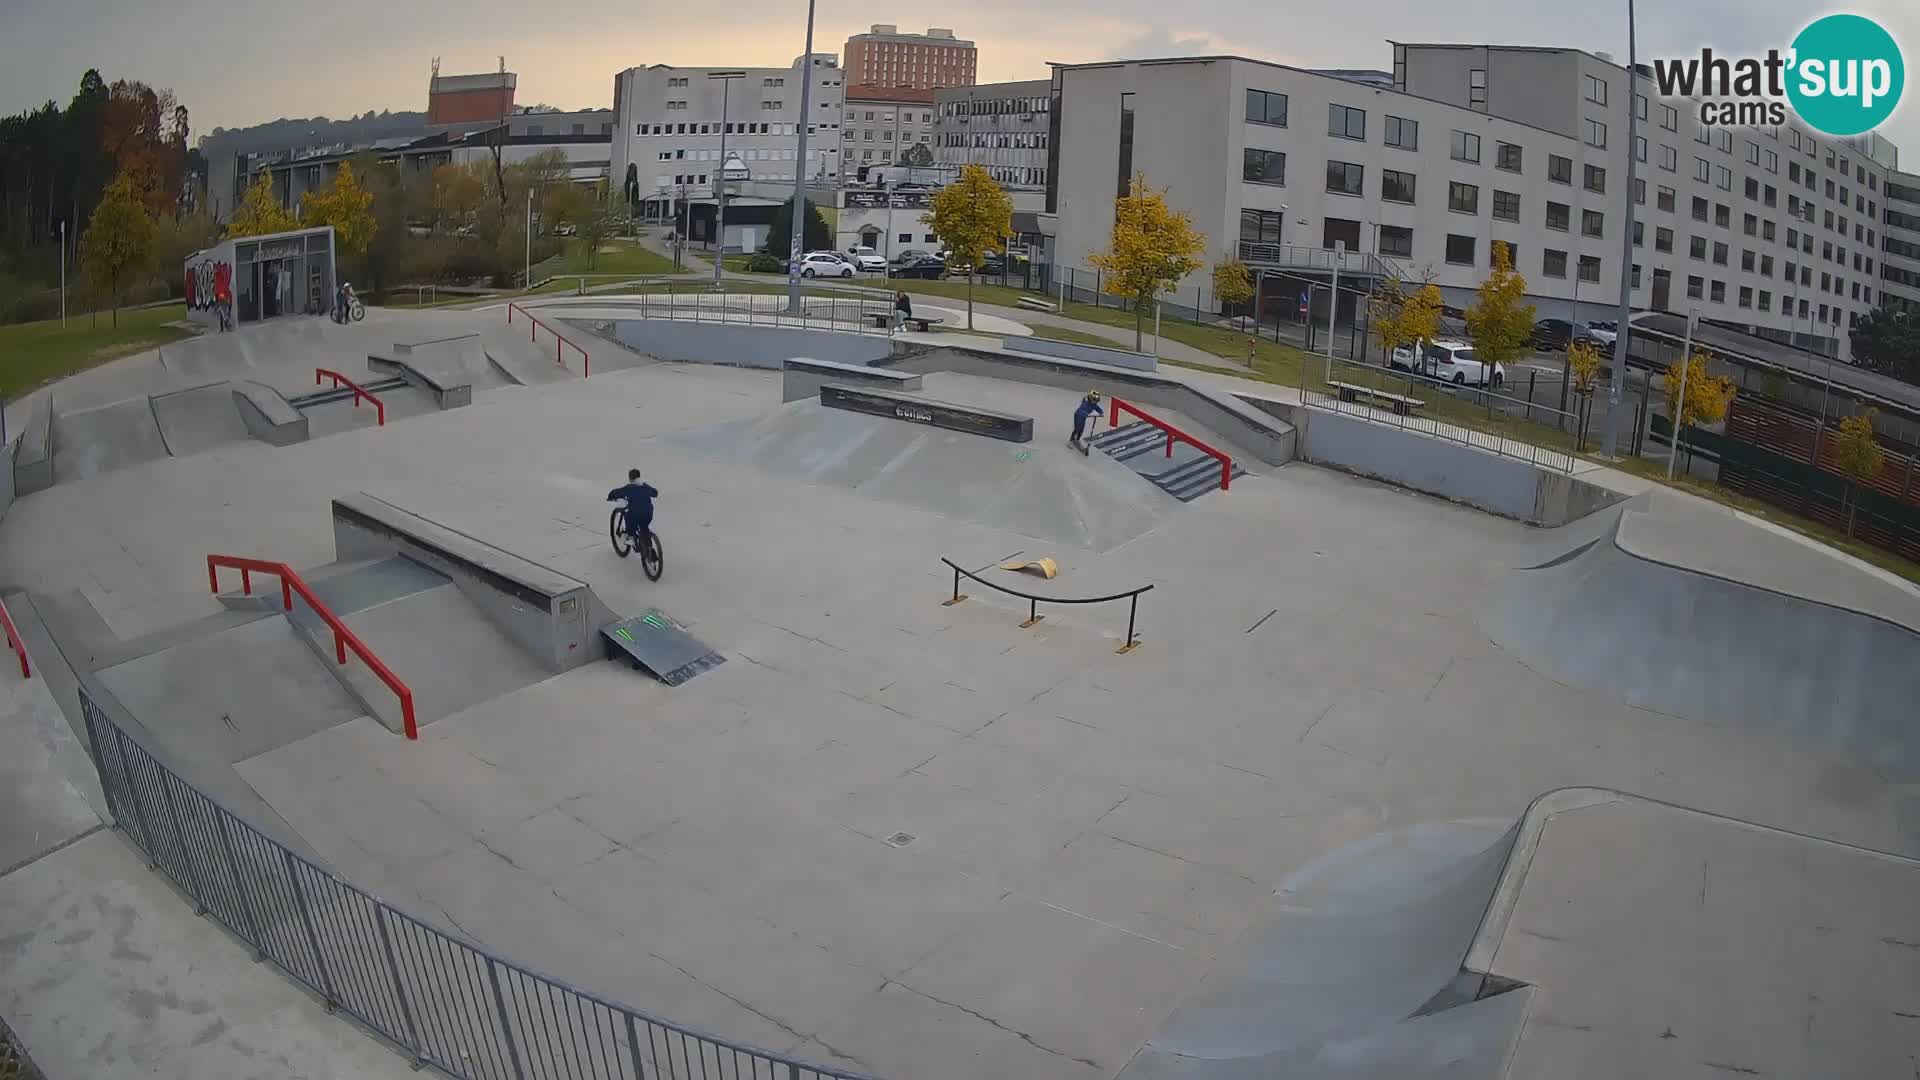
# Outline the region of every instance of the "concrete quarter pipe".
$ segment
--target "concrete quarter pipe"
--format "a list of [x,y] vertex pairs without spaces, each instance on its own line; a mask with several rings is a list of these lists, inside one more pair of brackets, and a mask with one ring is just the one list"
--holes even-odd
[[[1669,526],[1647,516],[1667,514],[1668,507],[1641,497],[1540,537],[1518,570],[1508,575],[1487,618],[1486,631],[1497,644],[1555,679],[1588,689],[1619,694],[1627,703],[1668,714],[1795,742],[1872,767],[1891,781],[1911,783],[1920,778],[1920,736],[1910,725],[1914,701],[1920,700],[1920,632],[1888,617],[1658,560],[1629,534]],[[1834,573],[1852,571],[1835,562]]]

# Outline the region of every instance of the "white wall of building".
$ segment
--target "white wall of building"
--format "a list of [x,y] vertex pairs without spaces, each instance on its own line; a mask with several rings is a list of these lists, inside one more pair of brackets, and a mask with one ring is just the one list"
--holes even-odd
[[932,153],[935,124],[935,108],[931,102],[850,99],[845,101],[841,135],[843,169],[848,177],[856,176],[859,167],[880,165],[899,161],[907,147],[923,144]]

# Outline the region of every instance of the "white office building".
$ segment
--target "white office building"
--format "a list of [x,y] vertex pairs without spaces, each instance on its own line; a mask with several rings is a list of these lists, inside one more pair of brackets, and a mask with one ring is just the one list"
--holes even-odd
[[860,169],[903,162],[912,146],[924,147],[927,162],[931,164],[934,133],[934,92],[906,87],[888,88],[865,85],[850,85],[845,88],[845,110],[841,132],[843,174],[849,182],[858,177]]
[[1904,309],[1920,317],[1920,174],[1896,172],[1888,177],[1883,189],[1885,200],[1882,222],[1884,230],[1881,249],[1883,305],[1890,309]]
[[933,92],[935,107],[934,159],[937,163],[957,166],[973,164],[983,165],[1003,187],[1040,188],[1046,185],[1049,138],[1050,83],[1046,79],[938,89]]
[[[1139,169],[1210,237],[1209,263],[1234,252],[1256,267],[1324,278],[1337,241],[1351,251],[1341,272],[1362,285],[1387,273],[1438,284],[1452,305],[1464,306],[1488,271],[1494,242],[1509,244],[1540,317],[1610,318],[1616,301],[1629,195],[1634,202],[1633,306],[1687,312],[1845,358],[1847,326],[1878,302],[1881,199],[1893,152],[1882,140],[1843,143],[1792,124],[1770,130],[1702,128],[1687,101],[1663,102],[1644,73],[1629,95],[1625,68],[1581,50],[1395,44],[1394,89],[1232,56],[1060,66],[1054,72],[1049,208],[1057,215],[1057,264],[1078,267],[1108,242],[1113,200],[1129,174]],[[1628,192],[1628,102],[1642,112],[1637,184]],[[1276,294],[1297,296],[1296,282],[1272,282]]]
[[[739,158],[755,181],[792,181],[797,174],[829,185],[841,177],[841,123],[844,95],[843,77],[833,54],[815,54],[784,68],[743,68],[654,66],[629,68],[615,75],[612,173],[617,188],[630,176],[639,186],[643,215],[670,217],[675,201],[703,195],[711,197],[722,165],[721,142],[724,134],[727,158]],[[801,115],[802,79],[810,72],[813,79],[809,118]],[[799,127],[808,124],[807,161],[796,160]],[[719,73],[736,73],[740,77],[726,80],[711,77]]]

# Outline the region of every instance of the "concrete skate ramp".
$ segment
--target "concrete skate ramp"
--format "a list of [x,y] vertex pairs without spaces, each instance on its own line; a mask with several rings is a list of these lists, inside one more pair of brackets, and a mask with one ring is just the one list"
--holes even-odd
[[76,412],[61,412],[56,400],[51,431],[54,482],[66,483],[169,456],[167,444],[162,434],[149,398],[143,396]]
[[1005,529],[1032,537],[1105,552],[1150,530],[1182,505],[1123,465],[1097,454],[1086,458],[1064,446],[1039,444],[1024,447],[970,435],[931,429],[894,419],[841,411],[802,401],[790,403],[768,414],[665,436],[666,443],[697,455],[921,507],[959,519]]
[[1508,862],[1517,828],[1512,822],[1485,819],[1425,825],[1382,835],[1328,853],[1296,871],[1277,888],[1272,913],[1255,926],[1167,1020],[1120,1075],[1123,1080],[1254,1080],[1260,1078],[1498,1077],[1522,1024],[1530,995],[1524,990],[1473,1001],[1449,1001],[1445,995],[1471,945]]
[[234,389],[230,382],[222,381],[171,393],[152,396],[151,407],[166,449],[174,456],[185,456],[228,444],[248,441],[250,436],[234,398]]
[[[341,616],[346,625],[404,680],[414,694],[417,722],[422,725],[545,679],[548,673],[504,634],[449,580],[441,577],[441,585]],[[391,730],[402,730],[398,704],[392,692],[362,665],[348,664],[341,675]]]
[[[1523,554],[1530,567],[1506,575],[1485,624],[1490,638],[1531,666],[1563,682],[1608,694],[1659,712],[1777,738],[1872,766],[1892,783],[1920,781],[1920,734],[1910,722],[1920,695],[1920,633],[1890,618],[1906,595],[1888,583],[1852,579],[1859,572],[1814,550],[1771,547],[1794,542],[1769,537],[1768,552],[1828,562],[1826,596],[1852,596],[1883,610],[1873,613],[1657,560],[1633,549],[1627,538],[1640,516],[1668,509],[1643,497],[1552,533],[1573,544],[1556,554],[1540,546]],[[1797,575],[1812,583],[1805,566],[1792,566]],[[1677,557],[1681,540],[1664,541]],[[1685,520],[1696,533],[1706,522]]]
[[[476,391],[520,384],[490,360],[478,332],[410,342],[397,342],[392,346],[391,359],[429,379],[444,385],[466,384]],[[370,359],[369,368],[380,370]]]

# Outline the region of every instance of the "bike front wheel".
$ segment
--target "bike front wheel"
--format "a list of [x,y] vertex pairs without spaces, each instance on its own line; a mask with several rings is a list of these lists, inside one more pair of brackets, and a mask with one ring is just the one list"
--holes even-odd
[[658,582],[663,572],[663,553],[657,534],[649,531],[645,538],[645,548],[641,551],[643,571],[649,580]]
[[613,548],[618,556],[622,558],[628,557],[633,549],[632,539],[625,527],[623,509],[615,508],[610,515],[609,535]]
[[350,316],[352,321],[357,322],[364,320],[366,312],[363,304],[356,302],[350,306]]

